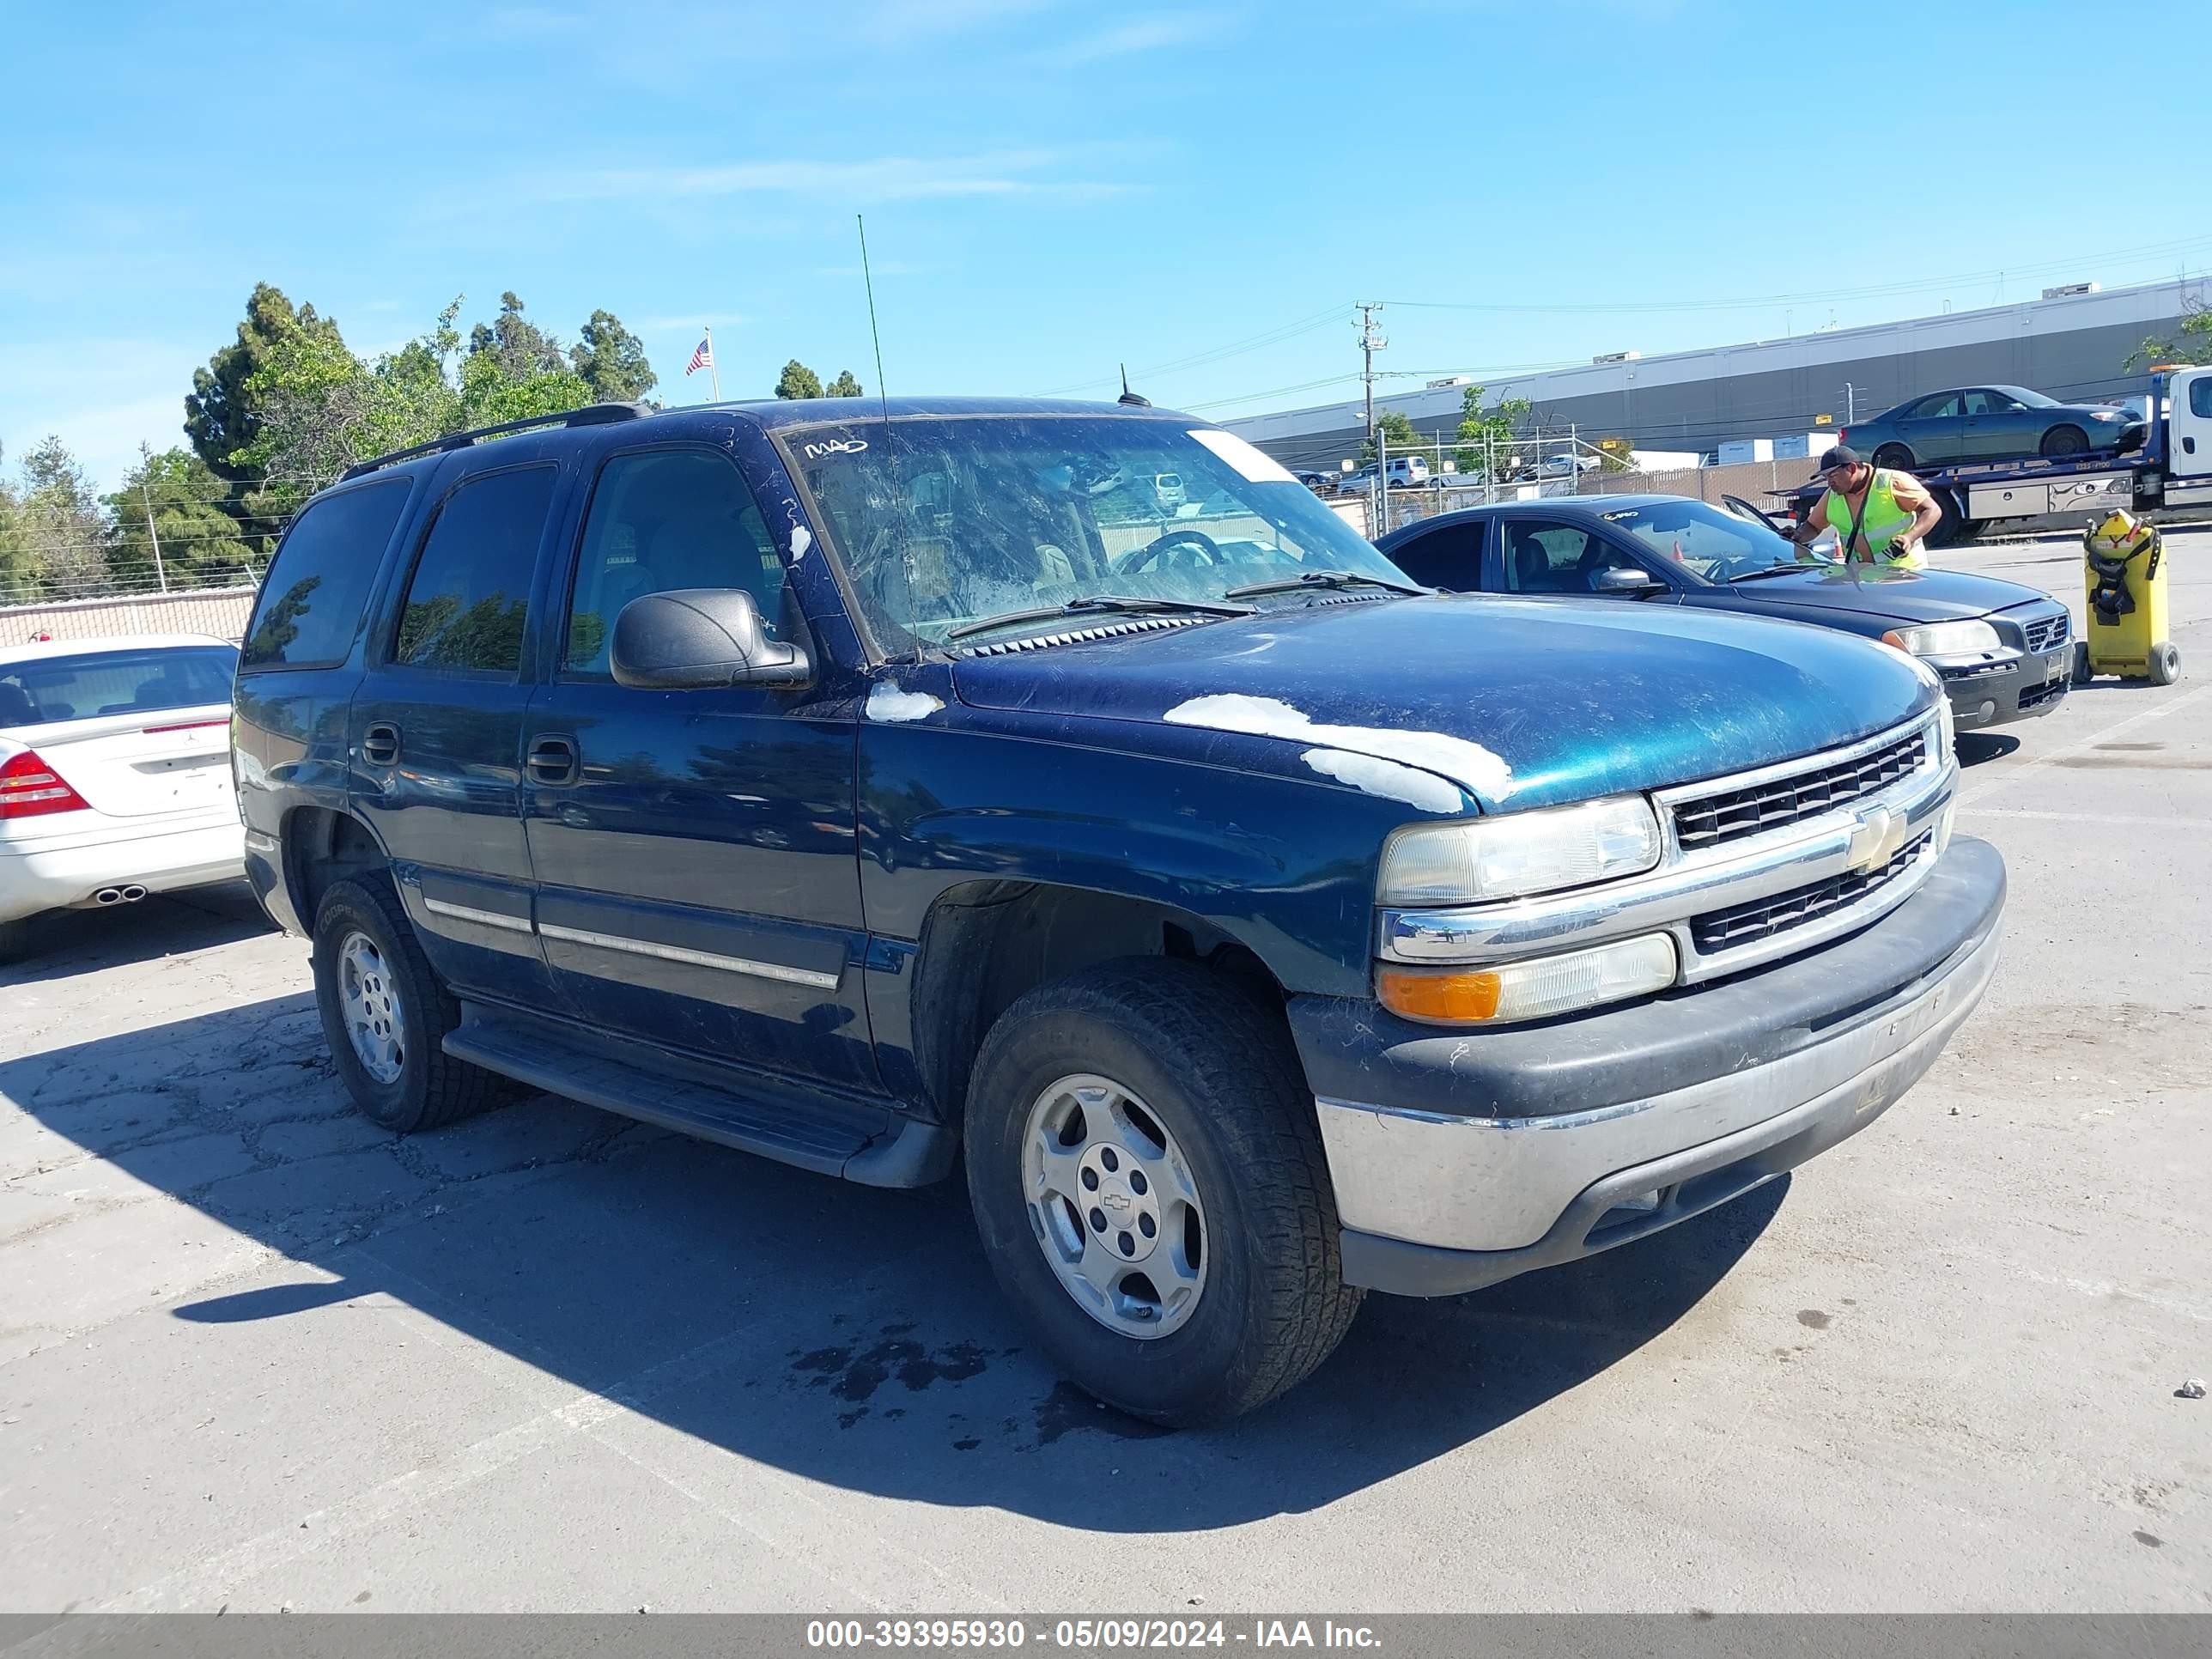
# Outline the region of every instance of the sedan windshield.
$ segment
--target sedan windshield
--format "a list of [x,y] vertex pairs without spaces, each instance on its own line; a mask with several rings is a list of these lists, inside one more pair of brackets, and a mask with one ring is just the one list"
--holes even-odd
[[1228,433],[1154,416],[1011,415],[953,418],[894,417],[800,428],[786,435],[786,450],[825,516],[833,546],[875,633],[891,647],[979,633],[978,624],[1002,623],[1012,637],[1067,627],[1062,611],[1094,627],[1115,611],[1172,613],[1182,605],[1219,609],[1230,591],[1316,570],[1403,583],[1406,579],[1351,526],[1262,452]]
[[1701,501],[1686,500],[1607,510],[1601,516],[1618,532],[1626,532],[1656,556],[1671,562],[1694,577],[1719,585],[1754,572],[1782,566],[1822,563],[1765,526],[1723,511]]

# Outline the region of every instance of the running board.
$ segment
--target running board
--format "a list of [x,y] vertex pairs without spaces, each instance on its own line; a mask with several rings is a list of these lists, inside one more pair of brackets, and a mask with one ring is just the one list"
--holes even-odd
[[888,1109],[748,1077],[742,1090],[699,1063],[642,1042],[594,1033],[588,1036],[556,1024],[465,1002],[463,1023],[442,1039],[446,1054],[540,1090],[669,1129],[818,1172],[877,1186],[917,1186],[942,1177],[951,1166],[955,1138],[943,1127],[908,1118]]

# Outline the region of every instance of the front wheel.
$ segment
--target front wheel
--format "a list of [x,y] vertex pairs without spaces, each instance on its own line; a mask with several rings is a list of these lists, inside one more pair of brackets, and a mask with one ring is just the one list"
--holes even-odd
[[362,1113],[384,1128],[402,1133],[438,1127],[476,1112],[494,1101],[499,1085],[492,1074],[445,1054],[441,1040],[459,1021],[459,1006],[433,970],[397,897],[387,884],[346,879],[331,886],[318,907],[313,944],[313,965],[319,1010],[337,1071]]
[[2077,641],[2074,646],[2071,673],[2072,684],[2077,687],[2090,684],[2094,676],[2087,641]]
[[2046,459],[2064,459],[2087,453],[2089,444],[2086,434],[2077,428],[2070,426],[2059,426],[2045,433],[2040,443],[2040,454]]
[[2166,686],[2175,684],[2180,676],[2180,661],[2178,648],[2172,641],[2163,641],[2152,646],[2148,654],[2148,677],[2154,684]]
[[1323,1152],[1301,1073],[1279,1015],[1236,981],[1190,963],[1151,959],[1103,965],[1027,993],[995,1023],[976,1061],[965,1126],[966,1168],[973,1208],[995,1276],[1063,1371],[1095,1396],[1142,1418],[1178,1426],[1225,1420],[1276,1398],[1322,1364],[1348,1329],[1362,1296],[1341,1279],[1338,1223]]

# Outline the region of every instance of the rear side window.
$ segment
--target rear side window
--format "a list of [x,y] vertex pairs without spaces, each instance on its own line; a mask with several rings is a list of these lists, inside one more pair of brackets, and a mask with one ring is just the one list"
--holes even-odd
[[368,593],[410,491],[406,479],[395,479],[312,502],[295,521],[276,554],[247,630],[242,658],[245,668],[335,665],[349,654]]
[[210,643],[204,646],[154,647],[37,658],[0,665],[0,728],[28,726],[105,715],[134,715],[228,703],[239,653],[232,647]]
[[556,475],[554,466],[514,468],[467,480],[449,494],[438,510],[411,574],[392,658],[398,664],[441,670],[513,675],[520,669],[528,599]]

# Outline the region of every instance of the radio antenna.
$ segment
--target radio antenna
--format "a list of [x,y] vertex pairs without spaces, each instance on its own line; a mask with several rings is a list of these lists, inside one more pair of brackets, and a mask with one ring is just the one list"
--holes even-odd
[[879,408],[886,428],[885,438],[889,443],[889,422],[887,390],[884,384],[879,333],[872,291],[872,282],[865,232],[865,216],[856,212],[856,217],[865,286],[871,325],[872,338],[878,380]]

